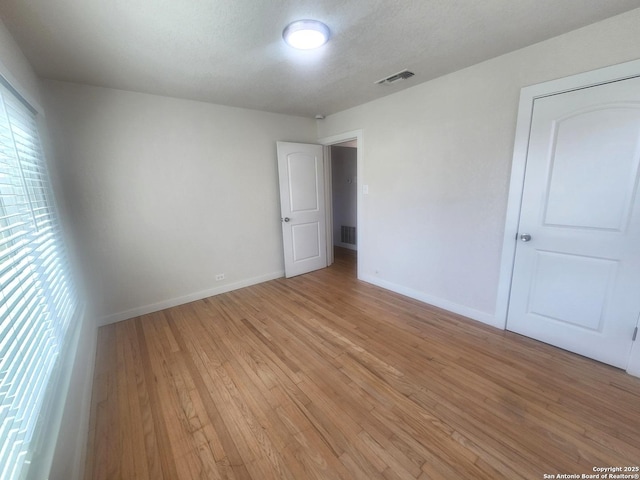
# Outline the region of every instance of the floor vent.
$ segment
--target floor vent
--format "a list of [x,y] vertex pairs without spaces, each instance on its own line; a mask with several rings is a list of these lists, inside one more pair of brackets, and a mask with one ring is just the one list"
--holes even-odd
[[347,244],[356,245],[356,227],[348,226],[341,226],[341,243]]
[[377,84],[390,84],[401,80],[405,80],[414,76],[415,74],[405,69],[402,71],[382,79],[375,82]]

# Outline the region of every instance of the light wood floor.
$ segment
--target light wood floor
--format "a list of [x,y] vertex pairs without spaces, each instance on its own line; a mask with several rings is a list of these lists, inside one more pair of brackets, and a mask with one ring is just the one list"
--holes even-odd
[[86,479],[295,479],[542,479],[544,474],[593,473],[592,468],[640,464],[640,380],[612,368],[508,332],[503,332],[355,280],[354,258],[342,254],[331,268],[287,280],[277,280],[100,328],[86,472]]

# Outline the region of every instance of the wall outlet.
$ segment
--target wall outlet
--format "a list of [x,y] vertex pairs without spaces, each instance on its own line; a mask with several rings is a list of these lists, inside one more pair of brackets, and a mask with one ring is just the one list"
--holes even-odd
[[225,279],[225,275],[223,272],[222,274],[218,274],[215,276],[215,280],[218,281],[224,280]]

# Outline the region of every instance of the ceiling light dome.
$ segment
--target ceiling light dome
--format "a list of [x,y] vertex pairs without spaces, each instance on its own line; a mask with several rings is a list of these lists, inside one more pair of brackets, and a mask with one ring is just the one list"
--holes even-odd
[[289,24],[283,31],[283,38],[287,44],[295,48],[306,50],[317,48],[323,45],[328,41],[330,33],[329,28],[321,21],[305,19],[296,21]]

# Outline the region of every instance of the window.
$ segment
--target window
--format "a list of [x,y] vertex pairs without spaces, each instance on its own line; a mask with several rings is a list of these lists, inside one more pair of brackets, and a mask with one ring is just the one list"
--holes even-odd
[[49,395],[55,380],[57,361],[65,345],[76,308],[76,295],[62,238],[62,233],[53,199],[47,170],[38,135],[35,112],[0,77],[0,479],[23,478],[37,445],[38,435],[45,423]]

